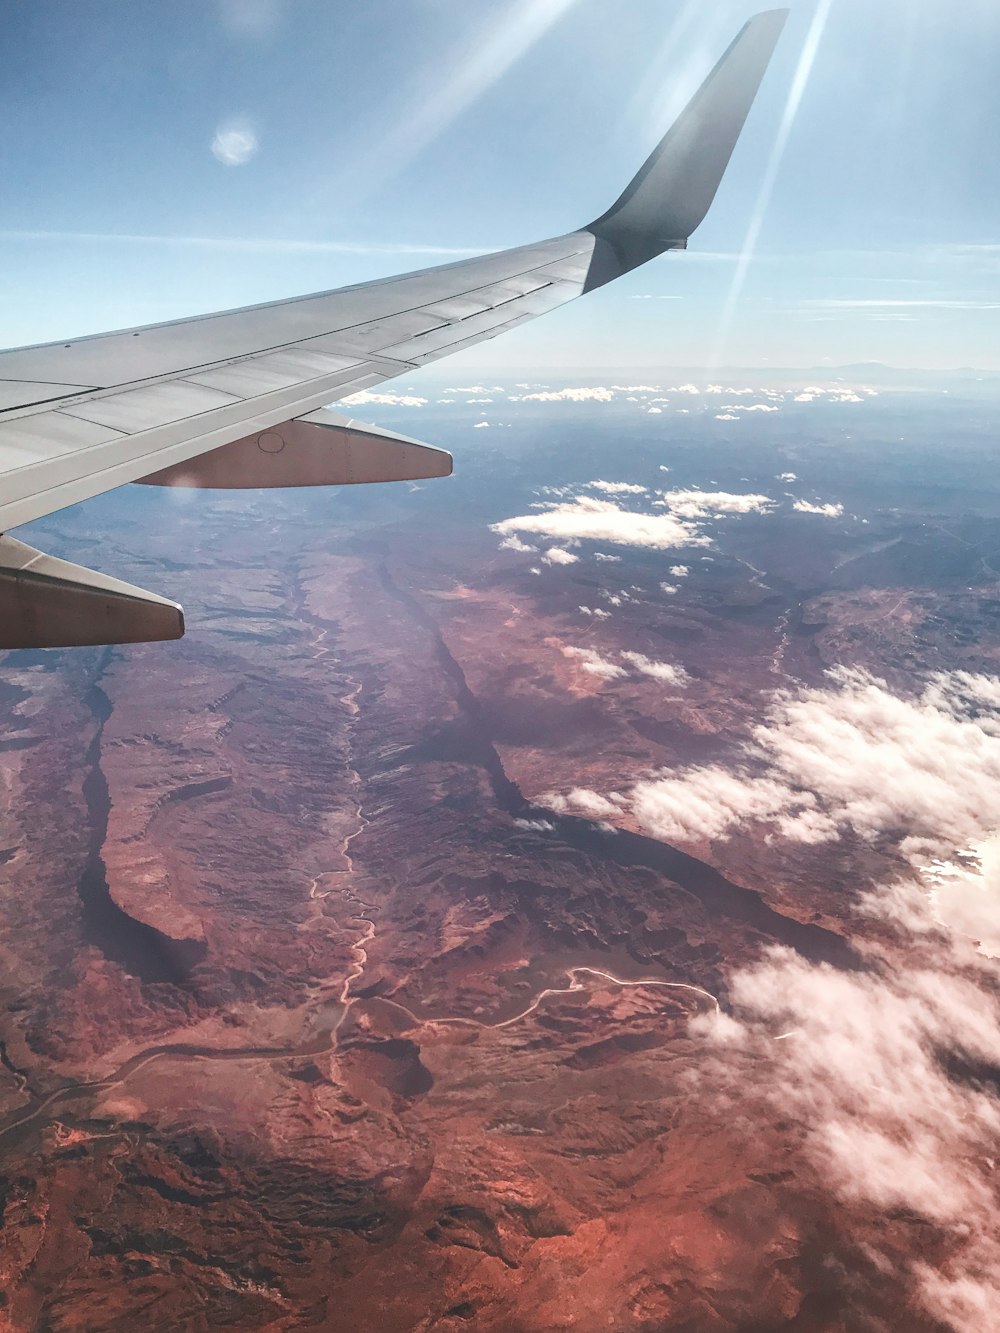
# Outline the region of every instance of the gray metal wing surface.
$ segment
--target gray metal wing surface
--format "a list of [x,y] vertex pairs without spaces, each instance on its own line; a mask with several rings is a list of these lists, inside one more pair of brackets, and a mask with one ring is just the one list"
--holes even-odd
[[[747,24],[681,116],[613,207],[591,225],[550,240],[384,280],[196,318],[0,352],[0,533],[128,482],[196,486],[333,484],[447,473],[451,461],[434,450],[316,409],[504,332],[594,289],[669,249],[683,249],[714,197],[788,14],[782,10],[761,14]],[[72,601],[75,566],[25,558],[26,546],[0,536],[0,647],[130,641],[183,634],[181,610],[164,633],[162,599],[116,583],[114,614],[66,616],[58,610]],[[102,585],[99,577],[77,570],[85,607],[97,606]],[[156,616],[131,620],[121,609],[147,595],[157,606]],[[369,467],[358,465],[366,448],[374,452]],[[46,578],[59,579],[56,596]]]

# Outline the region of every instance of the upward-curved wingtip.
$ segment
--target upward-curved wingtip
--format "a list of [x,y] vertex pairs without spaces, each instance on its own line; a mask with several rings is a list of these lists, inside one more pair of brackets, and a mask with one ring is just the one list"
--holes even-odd
[[625,272],[671,248],[681,248],[704,219],[714,199],[789,14],[788,8],[762,12],[748,21],[688,105],[613,206],[587,228],[611,251],[604,266]]

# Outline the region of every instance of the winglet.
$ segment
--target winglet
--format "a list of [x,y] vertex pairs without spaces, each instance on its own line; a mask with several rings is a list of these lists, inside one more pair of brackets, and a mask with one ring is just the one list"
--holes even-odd
[[678,119],[613,206],[586,229],[612,249],[604,264],[596,264],[591,287],[638,266],[668,249],[684,248],[689,237],[705,218],[718,189],[790,11],[783,9],[766,12],[750,19]]

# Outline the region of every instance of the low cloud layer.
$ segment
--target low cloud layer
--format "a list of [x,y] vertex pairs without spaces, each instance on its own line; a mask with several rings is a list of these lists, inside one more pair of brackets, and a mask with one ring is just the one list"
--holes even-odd
[[831,687],[778,693],[746,748],[747,766],[735,771],[710,766],[656,777],[635,786],[636,816],[651,831],[667,839],[694,840],[724,836],[752,820],[776,823],[785,836],[807,843],[830,839],[849,829],[867,838],[893,837],[916,864],[989,837],[1000,819],[1000,699],[996,680],[962,673],[936,675],[917,699],[906,699],[894,695],[883,682],[860,671],[838,669],[829,673]]
[[[1000,1066],[1000,968],[970,956],[961,941],[937,931],[918,889],[896,885],[864,903],[867,914],[897,925],[904,914],[911,928],[900,942],[899,956],[872,956],[868,971],[844,973],[777,948],[730,978],[734,1015],[708,1015],[693,1024],[709,1041],[699,1083],[712,1094],[729,1099],[749,1124],[748,1088],[771,1103],[770,1115],[797,1121],[804,1133],[804,1150],[820,1183],[861,1219],[857,1237],[884,1272],[894,1274],[914,1303],[958,1333],[980,1333],[993,1326],[1000,1299],[1000,1199],[993,1165],[1000,1128],[1000,1103],[989,1085],[961,1071]],[[893,1244],[871,1211],[909,1229],[911,1245]]]
[[682,667],[656,660],[637,652],[622,652],[621,659],[640,674],[665,683],[676,685],[683,685],[688,678]]
[[602,491],[607,494],[646,494],[646,486],[625,482],[610,482],[602,480],[596,480],[587,484],[588,488]]
[[729,514],[767,513],[774,508],[774,501],[767,496],[758,494],[736,494],[719,491],[713,492],[689,489],[661,492],[661,498],[653,503],[664,507],[677,516],[690,519]]
[[513,517],[492,525],[492,530],[502,536],[512,533],[533,534],[559,540],[590,540],[618,545],[666,550],[688,546],[708,545],[708,540],[694,526],[670,514],[637,513],[624,509],[612,501],[580,495],[574,500],[548,506],[538,513]]
[[426,405],[428,399],[412,395],[374,392],[363,390],[341,400],[344,405],[355,405],[374,404],[392,406],[420,407]]
[[553,565],[558,565],[565,566],[577,563],[579,561],[579,557],[573,553],[562,548],[554,547],[547,550],[543,557],[544,562]]
[[812,503],[802,500],[796,500],[793,505],[793,509],[798,512],[834,518],[841,517],[844,512],[844,505],[837,503]]
[[623,677],[627,674],[625,670],[602,656],[595,650],[570,646],[565,646],[563,650],[564,655],[578,661],[582,670],[603,680],[609,680]]

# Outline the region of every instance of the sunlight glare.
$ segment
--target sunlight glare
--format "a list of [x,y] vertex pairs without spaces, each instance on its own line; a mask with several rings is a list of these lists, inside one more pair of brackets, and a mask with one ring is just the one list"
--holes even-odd
[[707,369],[715,370],[722,364],[736,311],[756,249],[767,211],[784,156],[814,65],[833,4],[833,0],[819,0],[794,75],[781,121],[734,274],[730,290],[722,310],[716,339]]

